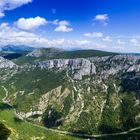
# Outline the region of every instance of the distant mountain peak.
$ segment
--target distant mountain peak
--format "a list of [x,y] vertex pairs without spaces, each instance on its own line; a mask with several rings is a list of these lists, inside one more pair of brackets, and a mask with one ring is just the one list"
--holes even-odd
[[63,52],[65,51],[62,49],[51,47],[53,48],[39,48],[32,51],[31,53],[27,54],[27,56],[36,57],[49,56],[51,56],[58,53]]
[[1,51],[12,52],[16,53],[25,52],[30,52],[34,50],[34,48],[29,46],[21,45],[7,45],[3,47],[2,46]]

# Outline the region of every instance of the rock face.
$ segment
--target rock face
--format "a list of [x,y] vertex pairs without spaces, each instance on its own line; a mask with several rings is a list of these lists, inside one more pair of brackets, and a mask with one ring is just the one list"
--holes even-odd
[[91,63],[88,59],[80,58],[78,59],[60,59],[45,61],[41,62],[37,62],[35,65],[38,67],[42,68],[41,69],[45,68],[49,69],[53,69],[53,68],[62,70],[67,69],[72,72],[72,75],[74,75],[74,79],[76,79],[81,80],[83,76],[89,75],[89,76],[93,74],[96,74],[96,70],[95,65]]
[[83,76],[89,76],[97,73],[103,76],[109,77],[107,76],[112,75],[114,75],[120,72],[127,72],[136,71],[136,72],[140,71],[140,57],[136,56],[124,55],[117,55],[117,56],[99,57],[95,57],[84,59],[86,58],[68,59],[58,59],[45,61],[37,62],[35,63],[35,67],[39,67],[42,69],[58,69],[62,70],[67,69],[71,72],[75,80],[76,79],[81,80]]
[[8,60],[3,58],[4,57],[0,57],[0,68],[16,68],[18,66],[16,64],[11,61]]
[[106,57],[96,58],[98,57],[94,58],[90,58],[91,63],[94,63],[97,68],[98,73],[101,73],[99,74],[107,76],[110,75],[114,75],[120,72],[124,73],[125,72],[129,72],[133,71],[137,72],[140,71],[140,58],[139,56],[123,55],[115,55],[117,56]]

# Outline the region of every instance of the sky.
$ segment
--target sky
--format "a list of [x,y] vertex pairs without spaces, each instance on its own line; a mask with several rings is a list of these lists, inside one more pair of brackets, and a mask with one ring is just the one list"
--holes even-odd
[[0,46],[13,45],[18,45],[16,46],[25,45],[35,47],[56,47],[68,50],[83,49],[92,49],[109,51],[118,52],[133,52],[140,53],[140,1],[138,0],[0,0]]

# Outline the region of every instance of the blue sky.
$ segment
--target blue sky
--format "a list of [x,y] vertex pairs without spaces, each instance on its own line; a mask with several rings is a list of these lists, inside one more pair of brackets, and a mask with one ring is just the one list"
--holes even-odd
[[83,49],[94,49],[110,51],[125,52],[140,52],[140,27],[139,29],[140,21],[140,0],[76,0],[9,0],[4,0],[0,2],[0,46],[4,46],[9,44],[14,45],[25,45],[37,47],[57,47],[70,50],[78,48]]

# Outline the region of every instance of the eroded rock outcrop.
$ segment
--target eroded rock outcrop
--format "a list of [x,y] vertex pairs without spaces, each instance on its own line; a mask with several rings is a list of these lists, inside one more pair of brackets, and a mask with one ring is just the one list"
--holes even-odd
[[95,65],[88,60],[89,59],[80,58],[78,59],[58,59],[46,61],[38,62],[35,64],[36,66],[41,68],[41,69],[45,68],[50,69],[56,68],[54,69],[64,70],[66,69],[70,71],[74,78],[75,79],[81,80],[83,76],[88,75],[96,74],[96,69]]
[[0,68],[16,68],[18,66],[16,64],[11,61],[6,59],[2,57],[0,57]]

